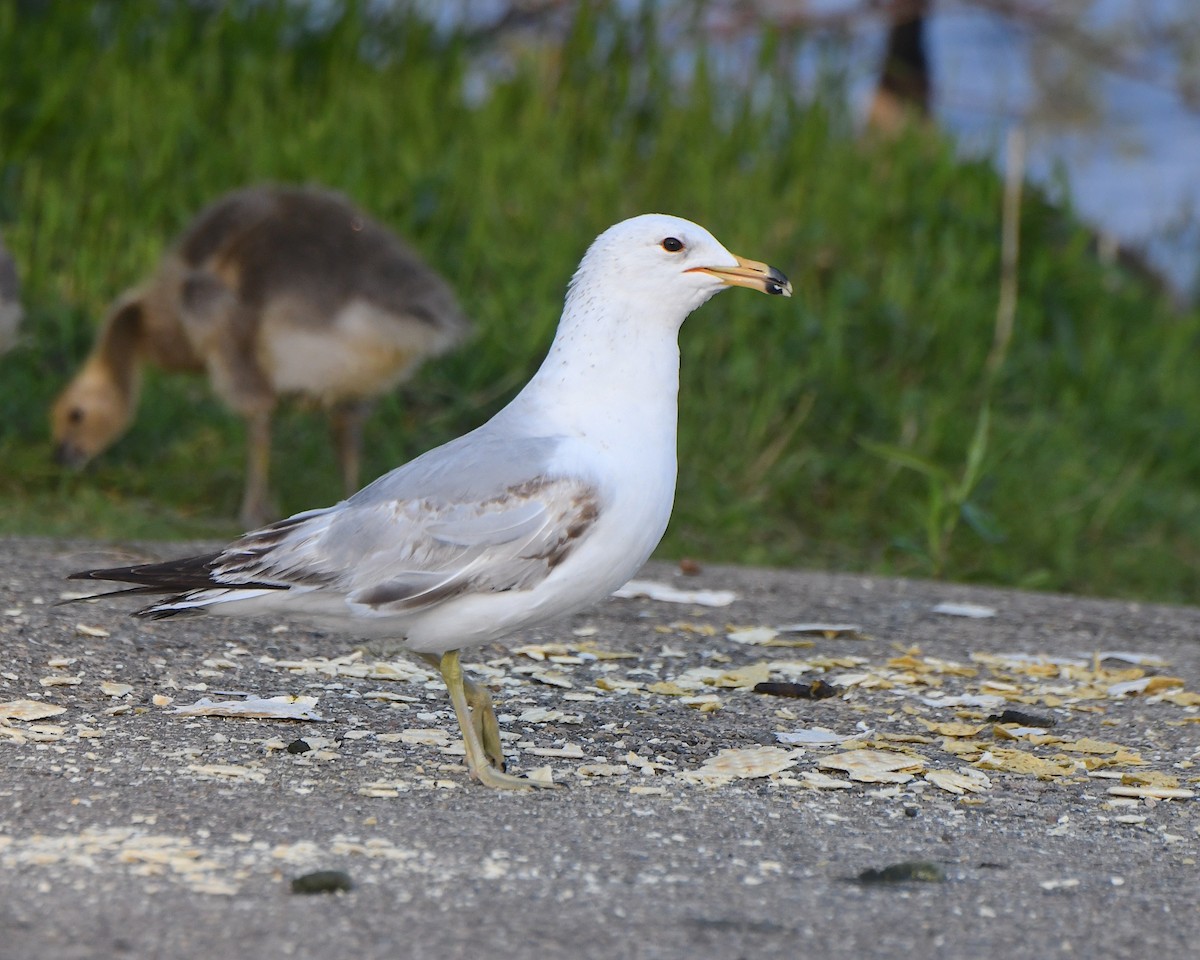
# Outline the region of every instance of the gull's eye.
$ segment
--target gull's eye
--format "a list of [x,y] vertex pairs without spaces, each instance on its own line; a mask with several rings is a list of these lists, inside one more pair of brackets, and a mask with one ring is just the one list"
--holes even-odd
[[684,247],[683,242],[675,237],[667,237],[661,241],[661,247],[665,250],[673,253],[681,251]]

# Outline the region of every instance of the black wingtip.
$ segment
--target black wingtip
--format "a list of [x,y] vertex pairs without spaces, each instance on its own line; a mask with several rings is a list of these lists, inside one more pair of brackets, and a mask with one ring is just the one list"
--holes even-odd
[[147,592],[169,593],[212,586],[211,573],[213,564],[221,554],[213,553],[162,562],[155,562],[108,568],[99,568],[75,572],[66,577],[71,580],[97,580],[136,584]]
[[[72,573],[67,575],[66,579],[73,580],[104,580],[113,579],[102,575],[109,571],[101,570],[86,570]],[[126,570],[132,568],[122,568]]]

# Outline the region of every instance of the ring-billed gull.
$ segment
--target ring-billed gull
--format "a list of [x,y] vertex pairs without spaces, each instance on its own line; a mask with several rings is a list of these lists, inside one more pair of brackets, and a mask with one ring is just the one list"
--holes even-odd
[[581,608],[613,592],[643,565],[664,534],[675,496],[679,329],[690,312],[731,284],[789,297],[792,286],[777,269],[732,255],[704,228],[683,219],[653,213],[621,222],[596,238],[572,279],[554,341],[538,372],[518,395],[486,424],[386,474],[348,499],[247,533],[218,553],[170,562],[82,572],[74,577],[136,583],[129,592],[174,594],[137,612],[150,619],[197,613],[237,615],[289,614],[366,639],[387,639],[439,667],[462,731],[470,774],[489,787],[524,788],[536,783],[505,773],[497,722],[487,690],[464,679],[459,661],[461,649],[507,638],[519,630]]

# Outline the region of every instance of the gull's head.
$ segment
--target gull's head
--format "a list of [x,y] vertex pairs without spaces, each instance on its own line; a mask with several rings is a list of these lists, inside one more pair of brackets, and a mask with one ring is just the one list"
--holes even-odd
[[688,313],[728,286],[743,286],[773,295],[791,296],[792,288],[786,277],[776,268],[732,254],[704,228],[686,219],[660,214],[647,214],[625,220],[602,233],[587,251],[572,282],[572,292],[583,297],[602,292],[650,307],[659,305],[681,321]]

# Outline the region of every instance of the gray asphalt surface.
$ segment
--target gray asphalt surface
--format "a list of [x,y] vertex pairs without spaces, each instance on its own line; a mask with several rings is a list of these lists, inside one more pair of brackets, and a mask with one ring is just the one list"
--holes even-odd
[[[140,957],[851,958],[1195,957],[1200,946],[1200,800],[1113,796],[1124,772],[1200,794],[1200,611],[821,573],[709,568],[690,578],[656,565],[645,576],[680,587],[736,590],[739,599],[722,609],[641,599],[611,601],[518,641],[530,651],[484,648],[465,659],[492,687],[516,773],[549,764],[562,790],[499,795],[467,782],[444,689],[417,669],[378,667],[370,654],[329,665],[353,644],[294,624],[211,619],[149,623],[130,618],[132,599],[56,606],[74,569],[179,555],[179,545],[121,547],[84,543],[0,540],[0,704],[31,700],[66,710],[38,720],[0,720],[0,959]],[[720,783],[694,774],[723,748],[777,747],[776,734],[815,726],[852,739],[833,746],[806,746],[782,772]],[[239,694],[312,696],[325,722],[176,715],[175,707]],[[864,746],[924,763],[906,783],[859,783],[819,762]],[[1004,736],[982,705],[930,705],[936,696],[993,696],[1055,726]],[[841,695],[817,701],[762,695],[746,685],[760,675],[781,682],[825,679],[841,686]],[[943,880],[860,883],[861,872],[909,860],[935,864]],[[292,879],[320,869],[345,871],[355,887],[345,894],[293,894]],[[857,632],[779,633],[773,646],[728,627],[778,627],[799,621],[858,625]],[[927,771],[973,771],[981,792],[955,795],[924,777]],[[942,602],[986,604],[997,615],[980,620],[932,612]],[[1139,665],[1095,657],[1098,651],[1149,653],[1165,661]],[[1006,771],[1023,755],[1037,758],[1033,774]],[[1067,664],[1024,661],[1011,654],[1054,655]]]

